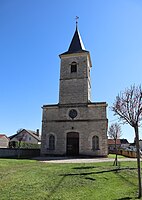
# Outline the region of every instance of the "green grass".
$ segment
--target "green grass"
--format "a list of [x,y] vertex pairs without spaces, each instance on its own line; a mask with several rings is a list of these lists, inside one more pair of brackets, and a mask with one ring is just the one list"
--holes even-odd
[[73,164],[55,164],[43,163],[38,161],[24,160],[0,159],[0,199],[3,200],[113,200],[132,199],[136,199],[138,187],[137,186],[137,177],[136,162],[120,162],[120,168],[122,170],[115,171],[116,167],[112,166],[113,162],[99,163]]
[[[116,155],[114,154],[110,154],[109,153],[108,158],[114,158],[115,160]],[[118,158],[127,158],[121,155],[117,155]]]

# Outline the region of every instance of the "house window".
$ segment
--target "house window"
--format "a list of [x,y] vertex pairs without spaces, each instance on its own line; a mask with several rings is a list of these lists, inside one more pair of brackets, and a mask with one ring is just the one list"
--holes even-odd
[[76,62],[72,62],[71,65],[71,73],[77,72],[77,63]]
[[54,150],[55,148],[55,136],[54,135],[50,135],[49,138],[49,148],[50,150]]
[[93,151],[98,150],[99,150],[99,137],[97,136],[93,136],[92,141],[92,149]]

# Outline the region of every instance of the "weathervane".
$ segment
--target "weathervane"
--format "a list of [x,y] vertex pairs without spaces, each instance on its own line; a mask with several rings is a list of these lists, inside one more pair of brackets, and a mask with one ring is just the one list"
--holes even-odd
[[76,20],[76,24],[77,26],[78,22],[79,17],[77,15],[75,19]]

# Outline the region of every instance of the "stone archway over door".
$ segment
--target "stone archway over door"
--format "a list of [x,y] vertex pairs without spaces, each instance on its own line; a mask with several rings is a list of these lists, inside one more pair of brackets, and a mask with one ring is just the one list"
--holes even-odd
[[75,132],[70,132],[66,134],[68,135],[67,136],[66,139],[67,137],[66,141],[67,139],[66,144],[67,144],[66,149],[66,154],[69,156],[75,156],[79,155],[79,133]]

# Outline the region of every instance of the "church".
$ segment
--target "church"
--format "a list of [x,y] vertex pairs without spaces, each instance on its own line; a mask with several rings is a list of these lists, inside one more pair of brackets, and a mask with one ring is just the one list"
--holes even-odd
[[92,66],[91,61],[90,53],[85,48],[80,35],[78,28],[78,24],[76,22],[76,29],[68,49],[66,52],[59,55],[61,61],[60,64],[59,103],[50,105],[43,105],[42,122],[41,149],[41,156],[91,156],[96,157],[101,156],[105,157],[108,153],[107,134],[107,129],[108,123],[106,110],[107,106],[107,102],[91,102],[91,84],[90,71]]

